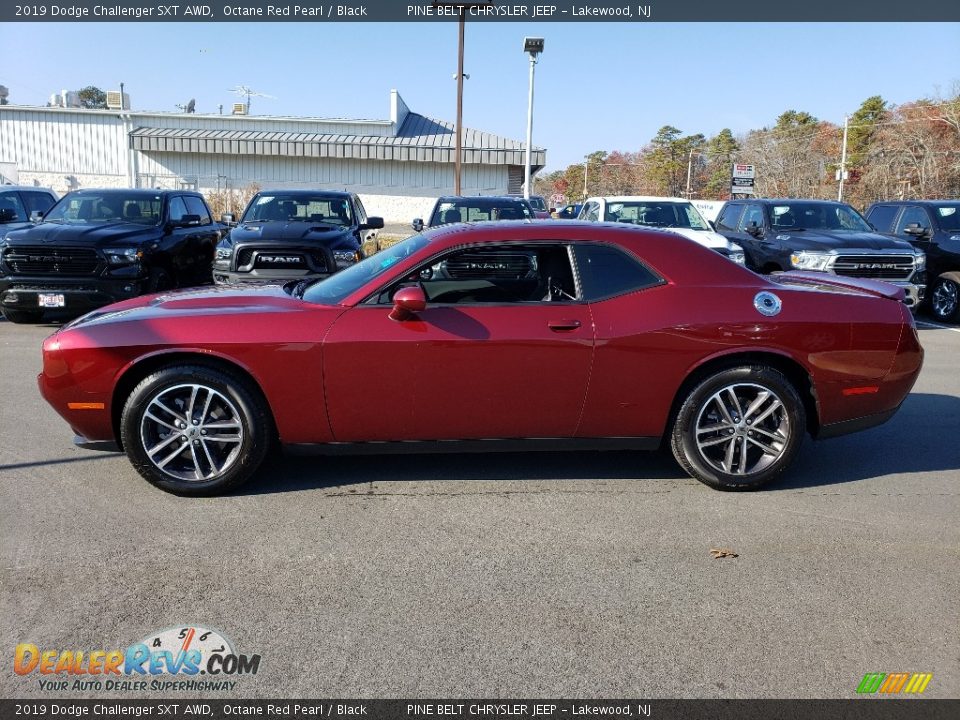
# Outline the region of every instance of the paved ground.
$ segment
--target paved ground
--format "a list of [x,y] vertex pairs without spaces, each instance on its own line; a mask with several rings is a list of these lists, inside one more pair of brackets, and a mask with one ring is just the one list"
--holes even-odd
[[[800,461],[783,483],[764,493],[717,493],[682,475],[671,461],[655,454],[552,454],[333,459],[281,459],[240,496],[203,500],[180,499],[155,490],[136,475],[124,458],[75,449],[65,424],[40,400],[35,387],[39,342],[52,328],[0,324],[0,561],[0,647],[7,658],[0,673],[0,697],[43,695],[35,675],[22,679],[11,672],[14,645],[28,640],[48,649],[120,649],[159,629],[193,623],[220,629],[242,653],[263,655],[259,675],[241,678],[232,696],[423,696],[850,697],[865,672],[933,672],[926,696],[960,697],[960,377],[957,372],[960,331],[931,328],[921,330],[928,361],[914,393],[891,423],[859,435],[806,445]],[[738,558],[713,560],[710,547],[733,548]],[[98,693],[53,693],[71,698]]]

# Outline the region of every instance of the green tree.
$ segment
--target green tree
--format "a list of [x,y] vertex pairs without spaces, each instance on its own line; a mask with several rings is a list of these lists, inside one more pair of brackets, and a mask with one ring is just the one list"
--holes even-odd
[[649,183],[656,188],[657,192],[673,196],[680,196],[685,190],[688,163],[693,161],[692,151],[701,149],[706,141],[702,134],[683,136],[681,130],[672,126],[662,126],[650,144],[650,149],[646,157],[648,168],[647,172]]
[[107,109],[106,97],[106,93],[100,89],[94,86],[88,86],[78,91],[78,96],[80,101],[81,107],[88,109]]
[[724,128],[715,136],[708,141],[705,152],[709,165],[709,176],[704,189],[704,197],[711,199],[723,199],[730,193],[731,167],[736,153],[740,150],[740,146],[734,137],[730,129]]
[[885,102],[879,94],[868,98],[863,102],[858,110],[849,118],[847,162],[850,167],[859,168],[864,164],[878,131],[878,124],[883,122],[889,117]]

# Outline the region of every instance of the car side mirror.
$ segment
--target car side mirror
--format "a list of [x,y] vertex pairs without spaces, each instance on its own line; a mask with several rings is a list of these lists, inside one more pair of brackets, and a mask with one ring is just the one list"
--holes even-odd
[[929,235],[929,230],[918,223],[912,223],[904,227],[903,232],[908,235],[915,237],[918,239],[926,239]]
[[419,218],[415,218],[412,223],[412,228],[417,232],[421,232],[424,227],[424,223],[423,219]]
[[374,229],[382,229],[384,226],[384,221],[382,217],[368,217],[367,222],[359,225],[359,229],[363,230]]
[[37,210],[33,210],[30,214],[29,218],[31,223],[37,223],[41,222],[44,216],[44,212]]
[[426,296],[423,289],[418,285],[403,288],[397,291],[394,295],[393,300],[394,306],[389,316],[392,320],[401,321],[408,320],[416,314],[426,309]]
[[201,219],[199,215],[185,214],[179,220],[173,221],[169,224],[173,227],[191,227],[200,225]]
[[234,214],[230,213],[225,213],[221,215],[220,220],[221,223],[226,225],[233,226],[235,223],[235,218]]
[[747,227],[745,228],[745,232],[753,237],[758,238],[763,235],[763,228],[756,223],[755,221],[751,221]]

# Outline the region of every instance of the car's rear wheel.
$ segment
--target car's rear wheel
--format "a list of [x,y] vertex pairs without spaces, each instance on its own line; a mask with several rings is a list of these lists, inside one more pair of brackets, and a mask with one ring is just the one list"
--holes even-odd
[[930,295],[930,308],[933,315],[939,320],[946,322],[957,322],[960,318],[960,284],[956,280],[946,276],[939,276],[936,281]]
[[255,473],[267,454],[272,436],[272,420],[265,402],[258,391],[240,378],[221,370],[203,366],[182,366],[162,369],[150,375],[138,384],[126,401],[121,418],[121,440],[130,460],[139,473],[150,482],[167,491],[182,495],[209,495],[221,493],[246,481]]
[[770,367],[751,365],[721,370],[700,382],[687,394],[680,408],[672,431],[671,445],[675,458],[691,476],[714,488],[736,490],[755,489],[772,481],[792,463],[802,442],[806,424],[804,406],[795,388],[783,374]]
[[2,311],[3,316],[11,323],[22,324],[37,323],[41,321],[43,315],[43,311],[24,310],[3,308]]

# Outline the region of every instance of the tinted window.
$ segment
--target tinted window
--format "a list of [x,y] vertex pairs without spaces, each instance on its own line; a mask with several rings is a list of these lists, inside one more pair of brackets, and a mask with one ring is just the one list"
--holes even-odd
[[868,221],[881,232],[890,232],[895,217],[899,208],[896,206],[885,205],[881,206],[874,206],[870,211],[867,217]]
[[717,219],[716,224],[718,230],[736,231],[740,215],[743,209],[743,205],[734,205],[726,204]]
[[48,193],[28,191],[21,191],[28,215],[36,211],[45,213],[55,204],[56,200]]
[[609,245],[599,244],[580,244],[575,246],[575,250],[584,299],[592,302],[639,290],[659,284],[662,280],[643,265],[634,257],[620,249]]
[[186,206],[182,198],[178,196],[171,199],[169,206],[169,220],[172,222],[179,222],[187,213]]
[[389,302],[393,292],[402,287],[417,283],[422,287],[430,304],[466,304],[489,303],[497,304],[576,301],[578,297],[574,276],[567,248],[561,245],[539,245],[533,246],[512,245],[465,249],[454,252],[430,263],[392,287],[379,298],[379,302]]
[[940,204],[935,209],[935,214],[938,219],[942,229],[953,232],[960,231],[960,203]]
[[930,228],[930,223],[929,216],[924,208],[915,206],[910,206],[905,208],[896,225],[895,234],[906,236],[904,229],[907,225],[917,224],[924,228]]
[[0,193],[0,223],[19,222],[23,222],[28,218],[27,213],[17,193],[15,192],[7,192],[5,193]]
[[534,214],[529,204],[522,200],[470,198],[453,200],[444,200],[438,203],[430,222],[430,227],[460,222],[469,222],[495,220],[516,220],[533,218]]
[[748,227],[753,223],[760,228],[764,228],[764,219],[762,206],[753,204],[747,206],[738,224],[738,228],[741,232],[745,232]]
[[161,196],[121,191],[81,191],[65,195],[45,216],[45,221],[73,224],[90,224],[128,222],[143,224],[154,224],[158,222],[160,214]]
[[193,196],[187,196],[184,198],[187,210],[187,214],[195,215],[199,216],[201,225],[211,224],[212,220],[205,204],[200,198]]

